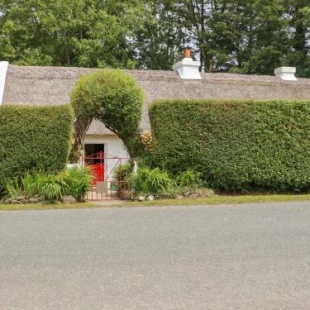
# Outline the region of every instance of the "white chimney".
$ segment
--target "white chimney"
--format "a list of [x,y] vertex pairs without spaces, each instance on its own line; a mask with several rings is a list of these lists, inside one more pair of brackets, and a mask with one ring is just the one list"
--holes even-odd
[[6,77],[8,66],[9,63],[6,61],[0,61],[0,106],[2,105],[4,93],[6,78]]
[[185,57],[180,61],[173,65],[173,70],[178,72],[179,76],[183,79],[201,79],[201,76],[199,70],[200,62],[196,61],[194,61],[191,57],[190,50],[186,48],[185,53]]
[[297,81],[297,78],[295,77],[296,69],[295,67],[279,67],[274,70],[274,74],[279,77],[283,80],[292,81]]

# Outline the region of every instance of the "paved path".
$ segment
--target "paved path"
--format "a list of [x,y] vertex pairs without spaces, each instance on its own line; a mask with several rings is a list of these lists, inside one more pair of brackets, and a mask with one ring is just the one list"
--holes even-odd
[[160,309],[310,309],[310,202],[261,204],[228,206],[182,207],[108,208],[100,209],[0,212],[0,309]]

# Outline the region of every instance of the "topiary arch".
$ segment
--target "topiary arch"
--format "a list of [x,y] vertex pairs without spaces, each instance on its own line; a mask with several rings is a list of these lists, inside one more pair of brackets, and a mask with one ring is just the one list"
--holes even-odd
[[138,155],[140,147],[140,131],[139,127],[141,118],[144,94],[134,78],[126,74],[122,70],[104,69],[83,75],[77,82],[71,94],[71,103],[74,109],[76,118],[75,123],[75,137],[71,155],[71,161],[74,162],[79,158],[83,139],[93,119],[99,120],[122,140],[130,156],[135,157]]

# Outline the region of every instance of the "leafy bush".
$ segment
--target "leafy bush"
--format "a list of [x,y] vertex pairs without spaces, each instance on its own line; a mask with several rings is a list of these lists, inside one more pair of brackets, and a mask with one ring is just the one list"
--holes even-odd
[[39,196],[44,200],[61,200],[63,196],[69,194],[70,190],[68,185],[64,179],[59,175],[46,175],[45,182],[43,182],[42,186],[39,187]]
[[12,198],[23,197],[28,198],[32,198],[36,196],[40,197],[43,200],[61,200],[62,196],[69,193],[69,187],[64,178],[64,172],[57,175],[51,175],[44,173],[40,173],[33,175],[27,173],[24,177],[18,178],[16,177],[8,180],[6,186],[6,191],[8,196]]
[[24,190],[17,177],[14,178],[10,179],[9,179],[6,184],[6,188],[5,189],[8,196],[12,198],[16,198],[20,196],[23,196],[24,192]]
[[125,164],[117,166],[114,171],[113,176],[112,187],[116,189],[117,191],[118,196],[122,199],[131,199],[132,197],[132,176],[133,170],[132,163],[130,162],[125,163]]
[[69,105],[50,107],[9,106],[5,105],[0,107],[0,192],[4,189],[8,179],[16,177],[20,179],[28,173],[33,174],[38,171],[56,173],[64,168],[67,162],[70,149],[70,145],[72,134],[73,111]]
[[131,177],[133,168],[132,169],[132,164],[129,162],[126,163],[118,166],[114,169],[113,177],[116,182],[123,182],[128,184]]
[[69,189],[69,194],[71,194],[78,202],[82,202],[85,196],[90,189],[93,176],[89,168],[85,167],[74,167],[69,169],[68,169],[66,178],[65,180],[68,185]]
[[227,100],[164,100],[154,102],[149,112],[154,142],[153,159],[159,167],[165,167],[169,173],[176,175],[181,171],[193,170],[201,173],[203,178],[207,180],[209,185],[214,188],[232,191],[255,190],[261,189],[265,190],[288,191],[294,190],[305,191],[310,190],[310,103],[303,101],[257,101],[249,100],[245,101]]
[[75,127],[76,131],[75,140],[73,148],[72,159],[76,159],[75,154],[79,152],[83,138],[91,122],[94,118],[103,122],[105,126],[117,135],[124,143],[130,156],[134,157],[140,152],[140,131],[139,127],[142,113],[142,107],[144,95],[142,90],[138,85],[134,78],[120,70],[104,69],[84,75],[78,80],[71,94],[71,103],[74,109],[76,117]]
[[30,198],[32,198],[36,196],[39,196],[40,189],[46,184],[47,180],[47,175],[44,173],[40,173],[33,175],[31,175],[28,171],[24,177],[14,177],[7,180],[6,187],[6,193],[8,197],[15,199],[19,197]]
[[21,178],[21,188],[26,198],[32,198],[40,193],[39,192],[40,185],[42,182],[42,176],[38,175],[40,174],[33,175],[35,176],[31,175],[28,171],[25,176]]
[[132,175],[132,181],[134,190],[138,194],[146,194],[150,193],[155,194],[168,189],[171,187],[175,186],[175,184],[166,171],[162,171],[158,168],[151,170],[146,167],[142,167],[138,169],[137,174]]
[[176,182],[179,187],[185,187],[194,189],[195,188],[200,186],[202,182],[201,181],[201,174],[198,172],[191,170],[187,170],[185,171],[180,173],[176,178]]
[[12,198],[23,197],[27,198],[40,197],[41,200],[62,200],[64,195],[72,195],[78,202],[82,201],[90,187],[91,182],[93,177],[88,168],[80,167],[74,167],[56,174],[48,174],[43,172],[32,175],[28,172],[24,177],[18,178],[16,177],[8,180],[6,184],[6,192],[8,196]]

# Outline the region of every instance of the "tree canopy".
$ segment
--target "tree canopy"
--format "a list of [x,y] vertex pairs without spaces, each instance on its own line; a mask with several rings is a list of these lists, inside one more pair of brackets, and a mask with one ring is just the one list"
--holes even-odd
[[139,27],[143,12],[140,0],[123,1],[119,0],[108,0],[104,1],[90,0],[31,0],[27,1],[19,0],[4,0],[0,5],[1,14],[0,19],[0,34],[1,58],[17,64],[101,67],[129,67],[134,66],[133,48],[130,39],[136,31],[136,27]]
[[168,70],[181,56],[185,47],[190,47],[195,58],[201,62],[201,70],[209,72],[233,72],[253,74],[272,74],[274,68],[281,65],[297,66],[297,76],[310,77],[309,39],[310,33],[310,17],[309,0],[152,0],[31,0],[27,1],[17,0],[1,0],[0,5],[0,59],[23,65],[37,65],[70,66],[154,69]]

